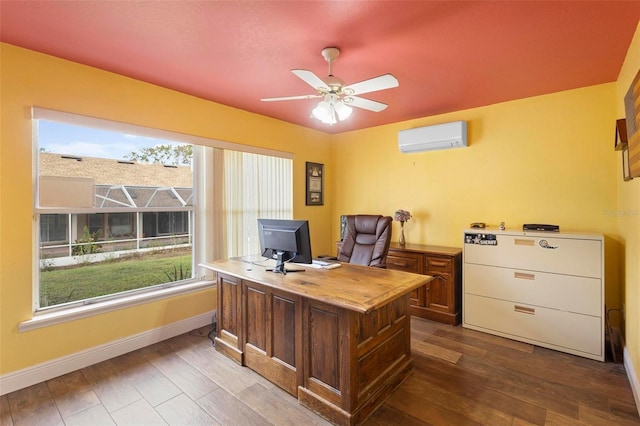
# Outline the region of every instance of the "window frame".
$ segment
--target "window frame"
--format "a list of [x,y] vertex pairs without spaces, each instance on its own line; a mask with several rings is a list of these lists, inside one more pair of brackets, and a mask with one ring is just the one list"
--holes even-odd
[[[34,214],[32,224],[33,248],[33,315],[31,319],[21,322],[18,328],[21,332],[90,316],[194,291],[215,286],[212,272],[200,266],[205,262],[216,258],[216,250],[209,236],[217,219],[204,215],[206,201],[200,204],[199,199],[217,196],[218,190],[207,187],[207,179],[211,177],[211,169],[215,160],[196,155],[196,152],[207,148],[220,148],[285,158],[294,159],[293,153],[217,140],[203,137],[67,112],[34,106],[31,108],[32,130],[32,148],[33,208]],[[192,267],[194,279],[174,282],[167,286],[160,285],[142,289],[102,297],[95,302],[79,303],[72,306],[47,307],[43,309],[39,307],[39,279],[40,263],[39,246],[40,240],[39,215],[46,214],[66,213],[64,209],[39,207],[38,202],[38,123],[40,119],[119,132],[192,144],[194,148],[193,205],[194,205]],[[85,213],[98,213],[90,210]]]

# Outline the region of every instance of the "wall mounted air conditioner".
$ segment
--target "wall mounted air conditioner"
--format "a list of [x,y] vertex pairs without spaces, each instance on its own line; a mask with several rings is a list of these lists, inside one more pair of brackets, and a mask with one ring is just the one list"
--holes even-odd
[[399,150],[404,153],[410,153],[463,147],[467,146],[467,125],[466,121],[457,121],[453,122],[399,131],[398,140]]

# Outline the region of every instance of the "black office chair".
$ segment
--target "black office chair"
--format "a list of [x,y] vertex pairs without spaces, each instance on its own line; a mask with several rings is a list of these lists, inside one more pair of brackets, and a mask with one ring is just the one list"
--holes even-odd
[[392,219],[390,216],[372,215],[348,215],[346,218],[346,224],[343,241],[337,257],[338,261],[368,266],[379,267],[385,268],[387,256],[391,239],[392,226],[391,228]]

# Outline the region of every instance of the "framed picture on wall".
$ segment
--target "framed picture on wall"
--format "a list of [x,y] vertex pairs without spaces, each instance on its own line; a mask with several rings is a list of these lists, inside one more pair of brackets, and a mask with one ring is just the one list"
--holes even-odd
[[324,165],[319,163],[306,162],[306,205],[324,205],[324,180],[323,182],[324,174]]

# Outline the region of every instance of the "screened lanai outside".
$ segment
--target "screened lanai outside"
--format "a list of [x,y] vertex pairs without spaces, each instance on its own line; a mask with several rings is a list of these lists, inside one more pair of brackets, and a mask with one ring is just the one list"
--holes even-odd
[[[55,198],[54,204],[67,197],[65,179],[85,178],[93,182],[93,198],[92,211],[70,211],[66,213],[42,215],[40,227],[40,248],[43,266],[53,267],[73,265],[78,262],[77,255],[88,255],[81,259],[85,262],[95,262],[131,254],[131,250],[151,249],[156,250],[169,248],[188,247],[192,241],[191,227],[193,206],[192,170],[190,166],[169,166],[158,164],[146,164],[108,159],[64,155],[53,153],[39,152],[41,191],[46,191],[49,198]],[[56,180],[54,187],[46,183],[53,176]]]

